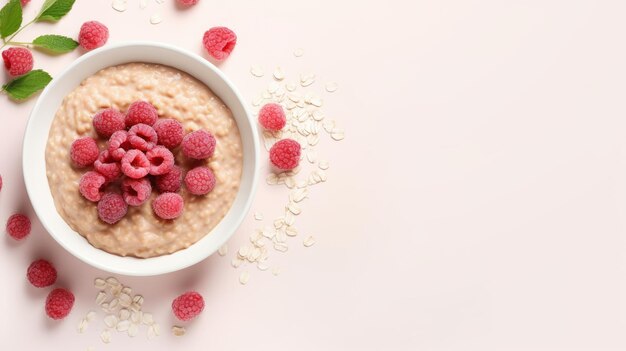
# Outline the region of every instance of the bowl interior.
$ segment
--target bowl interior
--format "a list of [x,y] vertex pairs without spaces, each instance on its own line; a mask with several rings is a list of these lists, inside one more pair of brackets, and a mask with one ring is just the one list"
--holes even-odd
[[[42,93],[32,111],[25,134],[23,149],[23,166],[26,188],[35,211],[47,231],[68,251],[83,261],[100,269],[119,274],[144,276],[162,274],[178,270],[197,263],[215,252],[235,231],[249,210],[256,187],[258,155],[258,137],[256,126],[252,121],[242,98],[234,86],[217,68],[200,56],[166,44],[142,42],[132,42],[107,46],[84,55],[76,61],[64,72],[54,79]],[[144,259],[117,256],[95,248],[88,243],[83,237],[71,229],[56,210],[46,176],[45,153],[49,130],[56,112],[65,96],[81,83],[84,79],[104,68],[130,62],[146,62],[167,65],[188,73],[208,86],[231,110],[240,130],[243,146],[243,169],[240,188],[231,208],[223,219],[210,233],[188,248],[168,255]]]

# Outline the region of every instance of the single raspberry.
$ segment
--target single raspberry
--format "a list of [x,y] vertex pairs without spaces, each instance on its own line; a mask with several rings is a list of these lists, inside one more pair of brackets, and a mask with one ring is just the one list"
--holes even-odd
[[233,31],[225,27],[214,27],[205,32],[203,39],[203,45],[210,55],[217,60],[223,60],[227,58],[233,50],[237,41],[237,36]]
[[6,227],[6,231],[13,239],[17,240],[21,240],[30,234],[31,228],[31,223],[30,219],[26,216],[22,214],[14,214],[7,219]]
[[83,24],[80,29],[79,36],[79,42],[80,46],[86,50],[92,50],[100,47],[104,45],[107,41],[109,36],[109,32],[107,27],[103,24],[97,21],[88,21]]
[[282,170],[290,170],[298,166],[300,158],[301,150],[301,146],[297,141],[290,139],[284,139],[277,142],[271,147],[270,152],[270,159],[272,164],[278,168]]
[[2,177],[0,174],[0,191],[1,191],[3,183]]
[[134,149],[127,151],[121,161],[121,168],[123,173],[130,178],[137,179],[145,177],[149,172],[151,164],[144,153],[138,150]]
[[136,101],[130,105],[127,111],[125,121],[127,127],[130,127],[140,123],[152,126],[154,125],[158,118],[158,113],[155,107],[151,103],[144,101]]
[[184,7],[188,7],[197,4],[199,0],[177,0],[178,4]]
[[192,159],[206,159],[211,157],[215,151],[216,141],[214,136],[210,132],[203,130],[198,130],[188,134],[183,138],[182,145],[182,151],[185,156]]
[[111,157],[115,160],[121,160],[128,150],[132,148],[129,141],[129,136],[128,132],[124,130],[120,130],[113,133],[109,139],[108,144],[108,150]]
[[125,216],[128,210],[128,206],[123,197],[119,194],[110,192],[103,195],[101,200],[98,203],[97,207],[99,218],[103,221],[109,224],[115,224]]
[[56,282],[57,278],[57,272],[54,266],[49,262],[43,259],[39,259],[31,263],[27,270],[27,278],[30,283],[34,286],[39,288],[46,287],[52,285]]
[[8,72],[10,76],[19,76],[27,73],[32,70],[34,63],[32,53],[28,49],[19,47],[12,47],[2,52],[2,57],[4,61],[5,67]]
[[123,193],[123,197],[126,203],[131,206],[139,206],[146,202],[150,196],[152,191],[152,187],[150,181],[146,178],[139,179],[125,178],[121,184],[121,189]]
[[156,131],[158,138],[158,143],[170,149],[177,147],[182,142],[184,134],[183,127],[181,123],[173,119],[159,119],[154,125],[154,130]]
[[94,202],[98,202],[102,197],[104,188],[106,184],[106,178],[98,172],[92,171],[88,171],[80,178],[79,185],[79,190],[81,194],[88,200]]
[[151,165],[149,173],[152,175],[162,175],[170,172],[175,163],[174,156],[170,150],[163,146],[157,146],[152,149],[145,154]]
[[132,147],[139,150],[143,151],[147,151],[153,148],[157,143],[158,137],[155,131],[151,126],[141,123],[132,126],[129,130],[128,135],[129,135],[128,139]]
[[185,185],[187,189],[191,194],[198,195],[204,195],[212,191],[215,186],[216,180],[215,176],[209,167],[199,166],[188,171],[184,179]]
[[152,203],[152,207],[155,213],[159,218],[167,220],[174,219],[178,217],[182,214],[184,205],[184,200],[179,194],[166,192],[166,193],[161,194],[154,199]]
[[174,164],[172,168],[168,173],[155,177],[155,183],[156,187],[159,192],[178,192],[182,186],[183,176],[182,178],[183,173],[181,168]]
[[274,103],[268,103],[261,108],[259,112],[258,117],[259,122],[265,129],[273,131],[279,131],[285,126],[286,122],[286,118],[284,110],[282,106],[278,104]]
[[125,116],[119,111],[113,108],[107,108],[97,113],[93,118],[92,122],[97,134],[108,139],[114,132],[126,129],[125,128]]
[[21,5],[24,6],[30,2],[30,0],[21,0]]
[[184,321],[188,321],[194,318],[200,314],[203,310],[205,305],[203,297],[198,293],[194,291],[189,291],[179,296],[173,300],[172,305],[172,309],[174,314],[179,320]]
[[51,319],[57,320],[65,318],[70,312],[73,306],[75,299],[74,294],[66,289],[60,288],[56,288],[49,293],[46,299],[45,308],[46,313]]
[[97,145],[96,140],[90,137],[84,137],[76,140],[71,144],[70,151],[70,156],[75,165],[82,167],[90,166],[95,162],[99,155],[99,149]]
[[99,173],[103,175],[108,182],[112,181],[118,178],[121,174],[121,167],[119,163],[111,156],[108,150],[103,150],[100,154],[98,158],[94,163],[94,169]]

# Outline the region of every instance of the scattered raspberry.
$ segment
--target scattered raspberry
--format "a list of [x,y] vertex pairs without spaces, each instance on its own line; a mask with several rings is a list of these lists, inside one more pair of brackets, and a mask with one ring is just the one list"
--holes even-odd
[[127,151],[121,161],[121,168],[123,173],[127,176],[131,178],[136,179],[142,178],[148,174],[151,166],[149,161],[144,153],[138,150],[134,149]]
[[21,5],[24,6],[30,2],[30,0],[21,0]]
[[181,295],[172,301],[172,309],[174,314],[179,320],[184,321],[188,321],[196,317],[203,311],[204,307],[204,300],[202,296],[198,293],[194,291],[190,291]]
[[151,165],[149,172],[152,175],[162,175],[170,172],[175,163],[174,156],[170,150],[163,146],[157,146],[152,149],[145,154]]
[[128,210],[128,206],[121,195],[116,193],[106,193],[98,203],[97,207],[99,218],[103,221],[109,224],[115,224],[125,216]]
[[121,174],[121,169],[120,165],[117,161],[113,159],[108,150],[103,150],[100,154],[98,158],[94,163],[94,169],[99,173],[103,175],[108,182],[112,181],[118,178]]
[[191,194],[198,195],[204,195],[212,191],[215,185],[216,181],[215,176],[209,167],[199,166],[187,172],[184,181],[187,189]]
[[278,168],[282,170],[290,170],[298,166],[300,158],[301,150],[301,146],[297,141],[290,139],[284,139],[277,142],[271,147],[270,152],[270,159],[272,164]]
[[141,123],[132,126],[129,130],[128,135],[128,139],[132,147],[139,150],[143,151],[147,151],[153,148],[156,144],[158,140],[157,135],[155,131],[151,126]]
[[279,131],[285,126],[286,122],[286,118],[284,110],[282,106],[278,104],[274,103],[268,103],[261,108],[258,115],[258,119],[260,124],[266,129],[273,131]]
[[81,194],[88,200],[94,202],[98,202],[102,197],[104,188],[106,181],[105,177],[99,173],[94,171],[88,171],[80,178],[79,185],[79,190]]
[[199,0],[177,0],[178,4],[182,6],[187,7],[197,4]]
[[93,126],[98,135],[107,138],[109,138],[114,132],[126,129],[125,128],[125,118],[124,114],[113,108],[107,108],[97,113],[93,118]]
[[93,138],[89,137],[84,137],[74,141],[71,145],[70,152],[70,156],[75,165],[82,167],[86,167],[91,165],[95,162],[99,155],[99,149],[96,142]]
[[104,45],[107,41],[109,36],[109,32],[107,27],[103,24],[97,21],[88,21],[83,24],[80,29],[79,36],[79,42],[80,46],[89,51],[100,47]]
[[45,307],[46,313],[51,319],[57,320],[65,318],[70,312],[73,306],[75,299],[73,293],[65,289],[61,288],[58,288],[51,291],[48,295],[46,299]]
[[12,47],[2,52],[2,57],[4,61],[5,67],[8,72],[10,76],[19,76],[27,73],[32,70],[34,63],[33,57],[31,53],[28,49],[19,47]]
[[216,141],[214,137],[210,132],[203,130],[197,130],[185,136],[182,142],[182,151],[185,156],[192,159],[206,159],[211,157],[215,151]]
[[123,193],[123,197],[126,203],[131,206],[139,206],[146,202],[150,196],[152,191],[152,187],[150,181],[146,178],[139,179],[125,178],[121,184],[121,189]]
[[136,101],[130,105],[127,111],[125,121],[127,128],[141,123],[149,126],[153,126],[158,118],[158,113],[155,107],[151,103],[144,101]]
[[203,39],[203,45],[210,55],[217,60],[223,60],[227,58],[233,50],[236,44],[237,38],[236,34],[231,30],[225,27],[214,27],[205,32]]
[[152,202],[152,206],[155,213],[159,218],[167,220],[174,219],[178,217],[182,214],[183,210],[184,202],[183,198],[179,194],[173,193],[162,193]]
[[183,179],[182,174],[183,173],[181,168],[175,165],[173,165],[172,169],[168,173],[155,177],[155,183],[156,187],[159,192],[178,192],[182,184]]
[[26,216],[22,214],[14,214],[8,218],[6,226],[6,231],[13,239],[17,240],[21,240],[30,234],[31,228],[31,223],[30,219]]
[[39,288],[46,287],[52,285],[56,282],[57,276],[57,272],[54,266],[49,262],[43,259],[39,259],[31,263],[27,270],[27,278],[30,283],[34,286]]
[[113,133],[109,139],[108,144],[108,150],[111,157],[115,160],[121,160],[128,150],[132,148],[128,139],[129,137],[128,132],[124,130],[120,130]]
[[173,119],[159,119],[154,125],[154,130],[156,131],[158,138],[158,143],[170,149],[177,147],[182,142],[183,138],[183,128],[181,123]]

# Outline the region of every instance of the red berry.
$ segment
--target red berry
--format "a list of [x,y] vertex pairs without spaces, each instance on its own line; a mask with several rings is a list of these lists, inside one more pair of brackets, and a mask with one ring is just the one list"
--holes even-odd
[[107,108],[97,113],[93,118],[92,122],[97,134],[108,139],[114,132],[125,129],[125,116],[119,111],[113,108]]
[[88,171],[80,178],[79,185],[79,190],[81,194],[88,200],[94,202],[98,202],[102,198],[103,192],[106,182],[105,177],[99,173],[94,171]]
[[30,2],[30,0],[21,0],[21,5],[24,6]]
[[233,50],[237,41],[237,36],[233,31],[225,27],[214,27],[205,32],[203,39],[203,45],[210,55],[217,60],[223,60],[227,58]]
[[30,234],[31,228],[31,223],[30,219],[26,216],[22,214],[14,214],[7,219],[6,229],[7,233],[15,240],[21,240]]
[[191,194],[198,195],[204,195],[212,191],[215,186],[216,180],[215,176],[209,167],[199,166],[188,171],[184,179],[185,184],[187,189]]
[[45,308],[46,313],[51,319],[57,320],[65,318],[70,312],[73,306],[75,299],[73,293],[65,289],[61,288],[58,288],[51,291],[48,295],[46,299]]
[[181,295],[172,301],[172,309],[174,314],[179,320],[184,321],[188,321],[194,318],[200,314],[203,310],[205,305],[203,297],[198,293],[194,291],[190,291]]
[[110,155],[112,159],[117,160],[121,160],[128,150],[132,148],[128,139],[129,137],[128,132],[124,130],[120,130],[113,133],[109,139],[108,144],[108,150]]
[[109,224],[115,224],[125,216],[128,210],[128,206],[121,195],[116,193],[106,193],[98,203],[97,207],[99,218],[103,221]]
[[96,140],[90,137],[84,137],[74,141],[71,145],[70,150],[70,156],[75,165],[80,167],[84,167],[91,166],[95,162],[99,155],[99,149],[97,145]]
[[39,288],[46,287],[52,285],[56,282],[57,278],[57,272],[54,266],[49,262],[43,259],[39,259],[31,263],[27,270],[27,278],[30,283],[34,286]]
[[284,110],[282,106],[278,104],[274,103],[268,103],[261,108],[258,115],[258,119],[260,124],[266,129],[273,131],[279,131],[285,126],[286,122],[286,118]]
[[197,4],[199,0],[177,0],[178,4],[180,4],[181,6],[188,7]]
[[167,220],[174,219],[178,217],[182,214],[184,205],[184,201],[182,197],[178,194],[174,193],[163,193],[158,196],[153,200],[152,205],[153,209],[155,213],[159,218]]
[[109,32],[107,27],[103,24],[97,21],[88,21],[83,24],[80,29],[79,36],[79,42],[80,46],[87,50],[92,50],[100,47],[104,45],[107,41],[109,36]]
[[152,191],[152,187],[150,181],[146,178],[138,179],[126,178],[122,181],[121,188],[123,193],[123,197],[126,203],[131,206],[139,206],[146,202],[150,196]]
[[132,147],[139,150],[143,151],[147,151],[153,148],[156,144],[158,140],[157,134],[154,129],[150,126],[146,124],[141,123],[132,126],[129,130],[128,135],[128,139]]
[[32,70],[34,63],[33,57],[31,53],[28,49],[19,47],[12,47],[2,52],[2,55],[6,69],[11,76],[18,76],[23,75],[27,73]]
[[182,142],[182,151],[185,156],[191,159],[206,159],[211,157],[215,151],[216,141],[214,137],[210,132],[203,130],[197,130],[185,136]]
[[112,181],[118,178],[121,174],[121,168],[119,163],[111,157],[108,150],[103,150],[100,154],[98,158],[94,163],[94,169],[99,173],[103,175],[108,182]]
[[162,175],[170,172],[175,163],[174,156],[170,150],[163,146],[157,146],[152,149],[145,154],[151,164],[149,173],[152,175]]
[[270,159],[272,164],[278,168],[282,170],[289,170],[293,169],[297,167],[299,163],[301,151],[301,146],[297,141],[290,139],[284,139],[277,142],[271,147],[270,152]]
[[182,169],[174,164],[172,168],[168,173],[155,177],[155,183],[156,187],[159,192],[178,192],[182,184]]
[[2,177],[0,174],[0,191],[1,191],[3,183]]
[[151,103],[144,101],[136,101],[130,105],[127,111],[126,116],[125,122],[127,127],[130,127],[140,123],[152,126],[154,125],[158,118],[158,113],[155,107]]
[[159,119],[154,125],[154,130],[156,131],[158,138],[158,143],[170,149],[177,147],[182,142],[183,138],[183,127],[180,122],[173,119]]
[[130,178],[137,179],[145,177],[149,172],[151,166],[149,161],[144,153],[138,150],[133,149],[128,151],[127,151],[121,161],[121,168],[123,173]]

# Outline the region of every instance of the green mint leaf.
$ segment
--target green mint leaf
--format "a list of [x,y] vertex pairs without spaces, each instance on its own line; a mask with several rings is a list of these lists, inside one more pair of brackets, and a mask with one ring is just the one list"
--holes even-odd
[[2,88],[10,97],[16,100],[23,100],[31,96],[46,87],[52,78],[48,73],[42,70],[33,70],[25,75],[17,78],[4,85]]
[[72,8],[75,0],[46,0],[42,6],[39,14],[36,19],[36,21],[48,21],[55,22],[59,20],[67,14]]
[[22,21],[22,9],[21,5],[20,0],[10,0],[0,11],[0,37],[5,38],[16,32],[20,28]]
[[76,48],[79,44],[78,42],[71,38],[59,35],[42,35],[33,40],[32,44],[39,48],[40,48],[55,54],[60,54],[70,52]]

